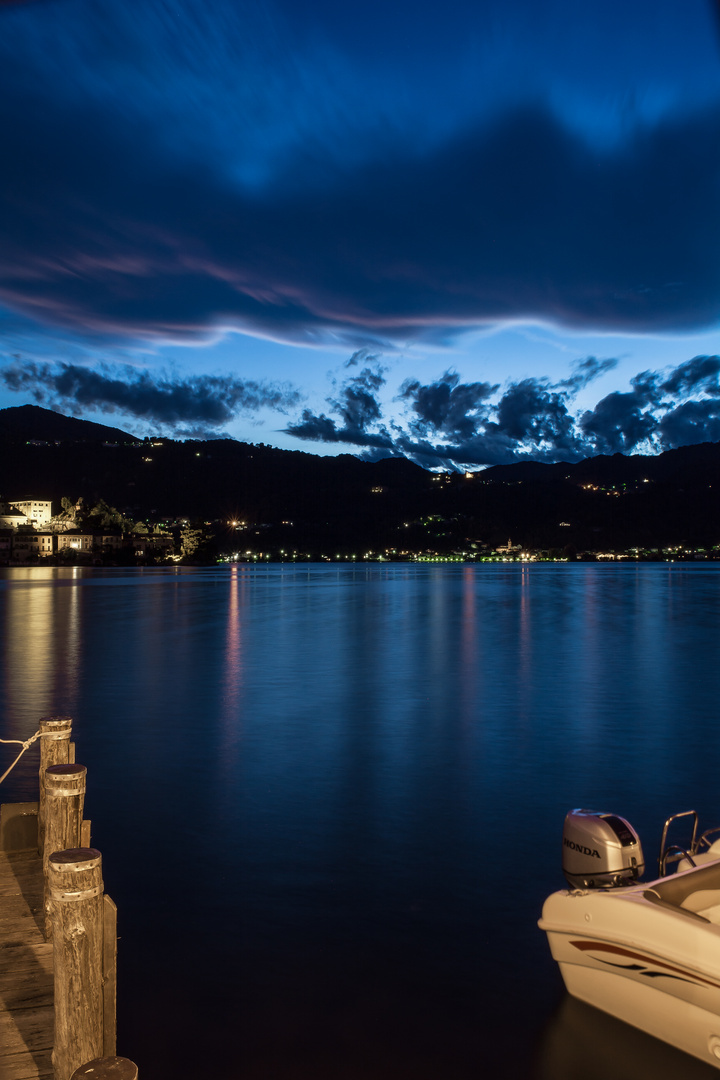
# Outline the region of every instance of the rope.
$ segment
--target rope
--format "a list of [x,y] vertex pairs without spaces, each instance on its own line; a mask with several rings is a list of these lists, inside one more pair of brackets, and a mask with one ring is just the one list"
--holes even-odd
[[7,744],[16,744],[22,747],[20,752],[10,766],[0,777],[0,784],[4,781],[29,747],[39,738],[55,735],[55,732],[42,732],[38,729],[28,740],[8,739],[4,739],[0,738],[0,743]]

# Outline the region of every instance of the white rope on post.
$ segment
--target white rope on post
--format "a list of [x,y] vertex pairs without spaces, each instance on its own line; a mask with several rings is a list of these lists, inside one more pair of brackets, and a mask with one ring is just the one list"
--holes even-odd
[[51,732],[43,733],[38,729],[28,740],[10,739],[6,739],[0,738],[0,743],[7,744],[16,744],[22,747],[20,752],[12,763],[0,777],[1,784],[20,760],[23,755],[37,739],[45,737],[50,737],[54,734]]

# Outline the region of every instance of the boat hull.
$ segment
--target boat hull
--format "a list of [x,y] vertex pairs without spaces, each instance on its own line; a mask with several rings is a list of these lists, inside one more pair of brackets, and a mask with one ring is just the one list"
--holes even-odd
[[720,862],[714,867],[674,876],[672,887],[660,882],[614,890],[562,891],[547,898],[539,926],[546,931],[553,956],[557,962],[569,994],[720,1069]]
[[561,964],[560,968],[568,992],[578,999],[603,1011],[720,1069],[720,1017],[715,1013],[650,985],[580,965]]

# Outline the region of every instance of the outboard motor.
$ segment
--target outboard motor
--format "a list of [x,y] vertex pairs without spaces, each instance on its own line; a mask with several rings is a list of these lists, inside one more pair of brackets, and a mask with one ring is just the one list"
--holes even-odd
[[633,884],[644,873],[644,860],[638,835],[626,820],[612,814],[583,809],[575,809],[567,814],[564,824],[562,866],[564,875],[571,888],[609,888]]

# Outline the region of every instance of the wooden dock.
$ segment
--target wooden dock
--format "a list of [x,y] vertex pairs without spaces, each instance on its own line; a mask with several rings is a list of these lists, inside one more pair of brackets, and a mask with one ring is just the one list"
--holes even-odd
[[38,732],[24,744],[23,753],[40,737],[39,802],[0,805],[0,1080],[137,1080],[138,1070],[132,1060],[116,1057],[116,906],[103,889],[101,852],[90,847],[90,822],[83,819],[87,769],[76,763],[69,716],[41,718]]
[[52,1080],[53,1072],[51,1057],[53,1045],[53,944],[45,941],[43,926],[43,863],[36,849],[11,852],[0,851],[0,1080]]

